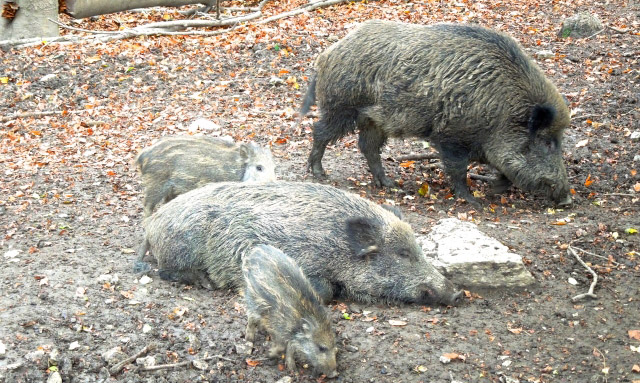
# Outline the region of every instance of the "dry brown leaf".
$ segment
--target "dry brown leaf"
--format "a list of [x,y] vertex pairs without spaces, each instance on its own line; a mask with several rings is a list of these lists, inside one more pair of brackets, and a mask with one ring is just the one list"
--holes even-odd
[[248,366],[254,367],[260,364],[260,361],[250,359],[246,359],[246,362]]
[[631,339],[640,340],[640,330],[630,330],[629,329],[628,334]]

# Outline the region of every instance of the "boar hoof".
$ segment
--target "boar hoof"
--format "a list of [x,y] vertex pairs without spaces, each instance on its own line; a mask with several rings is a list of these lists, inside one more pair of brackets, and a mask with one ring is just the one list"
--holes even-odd
[[325,172],[321,164],[310,164],[309,163],[308,168],[311,172],[314,178],[319,179],[324,179],[327,177]]
[[556,203],[557,206],[560,207],[569,207],[571,206],[573,202],[571,197],[568,193],[564,198],[557,202]]
[[374,182],[375,186],[379,188],[384,187],[393,187],[395,184],[395,182],[389,178],[385,176],[380,176],[382,177],[374,177]]
[[133,272],[136,273],[140,273],[140,274],[148,272],[151,270],[151,266],[149,263],[142,261],[138,260],[134,263]]

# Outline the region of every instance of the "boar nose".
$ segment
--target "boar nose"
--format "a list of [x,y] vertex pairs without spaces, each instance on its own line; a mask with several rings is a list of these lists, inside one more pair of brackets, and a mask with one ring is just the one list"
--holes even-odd
[[454,306],[459,304],[461,302],[463,295],[463,290],[461,290],[451,295],[450,300],[451,301],[447,302],[449,304]]
[[339,376],[339,372],[338,374],[337,370],[333,370],[333,371],[326,374],[324,375],[328,378],[335,378]]

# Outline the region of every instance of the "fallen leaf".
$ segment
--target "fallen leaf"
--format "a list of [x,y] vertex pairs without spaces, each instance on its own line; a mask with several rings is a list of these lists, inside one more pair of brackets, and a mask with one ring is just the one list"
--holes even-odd
[[418,193],[422,196],[427,196],[429,193],[429,186],[426,182],[425,184],[424,182],[418,191]]
[[639,373],[640,373],[640,366],[638,365],[634,365],[632,368],[632,372]]
[[422,365],[419,365],[414,368],[415,373],[416,372],[419,373],[423,373],[429,370],[428,369],[428,368]]
[[406,161],[401,163],[400,162],[399,166],[405,168],[409,168],[414,166],[415,161]]
[[591,174],[590,173],[587,177],[587,178],[584,183],[585,187],[588,187],[593,184],[594,180],[591,178]]
[[626,230],[625,228],[625,233],[630,234],[634,234],[638,233],[638,230],[634,228],[627,228]]
[[629,329],[628,334],[631,339],[640,340],[640,330],[630,330]]
[[254,367],[260,364],[260,361],[250,359],[246,359],[246,362],[248,366]]

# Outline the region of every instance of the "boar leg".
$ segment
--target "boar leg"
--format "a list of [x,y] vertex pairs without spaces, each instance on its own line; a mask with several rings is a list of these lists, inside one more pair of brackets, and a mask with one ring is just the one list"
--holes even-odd
[[245,338],[245,340],[250,342],[254,342],[256,333],[260,325],[260,318],[250,314],[249,316],[248,314],[248,321],[246,329]]
[[476,208],[480,207],[480,205],[470,192],[466,182],[467,174],[467,169],[469,162],[469,150],[459,145],[447,143],[440,143],[440,153],[445,170],[451,180],[456,196],[465,200]]
[[510,187],[512,183],[504,174],[500,173],[497,179],[491,183],[492,192],[495,194],[502,194],[506,192]]
[[322,178],[326,175],[321,162],[325,152],[326,147],[332,139],[327,133],[327,125],[324,120],[320,120],[314,124],[313,133],[313,144],[311,152],[308,159],[307,167],[312,173],[315,178]]
[[286,348],[285,361],[285,365],[288,370],[293,372],[296,371],[296,367],[295,358],[294,359],[296,348],[290,342],[287,346]]
[[149,241],[145,239],[143,243],[138,250],[138,257],[134,263],[133,273],[144,273],[150,271],[151,267],[149,263],[143,261],[150,247]]
[[373,176],[375,187],[390,187],[394,185],[394,182],[386,176],[381,161],[380,151],[386,141],[386,137],[384,133],[371,119],[364,117],[360,117],[357,124],[360,131],[359,136],[359,147],[366,159],[370,170]]
[[189,285],[193,285],[202,287],[208,290],[213,290],[213,287],[205,271],[193,269],[181,270],[162,269],[158,271],[161,279],[170,281],[183,283]]

